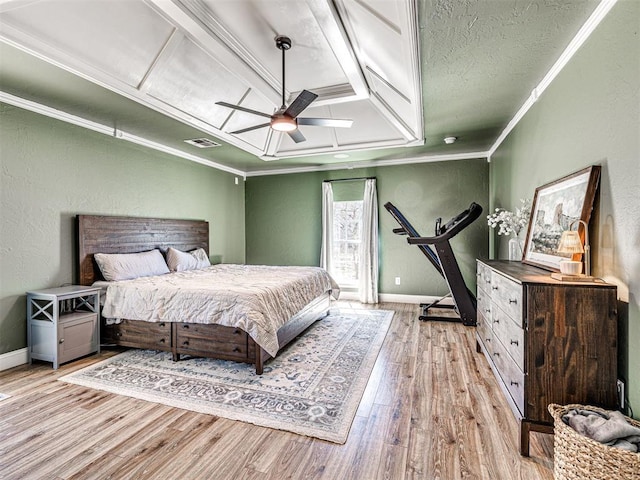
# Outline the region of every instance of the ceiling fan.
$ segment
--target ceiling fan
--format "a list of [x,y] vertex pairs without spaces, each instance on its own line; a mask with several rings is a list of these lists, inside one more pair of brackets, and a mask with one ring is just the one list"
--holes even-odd
[[265,127],[270,127],[274,130],[287,133],[293,141],[297,143],[305,141],[305,138],[298,128],[299,125],[348,128],[352,126],[353,120],[322,118],[299,118],[298,115],[304,111],[319,95],[304,89],[287,108],[285,104],[285,52],[291,48],[291,38],[284,36],[277,36],[275,40],[277,48],[282,51],[282,105],[274,114],[269,114],[225,102],[216,102],[216,104],[237,110],[265,117],[270,118],[269,122],[249,127],[231,132],[233,134],[238,134]]

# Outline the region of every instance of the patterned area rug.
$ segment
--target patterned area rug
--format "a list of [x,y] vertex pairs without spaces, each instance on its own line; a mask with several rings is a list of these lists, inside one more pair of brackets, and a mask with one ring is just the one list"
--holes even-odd
[[393,311],[332,309],[330,315],[316,322],[274,359],[266,363],[263,375],[256,375],[253,365],[201,358],[187,358],[178,362],[172,362],[170,353],[146,350],[130,350],[64,377],[62,381],[176,407],[318,438],[337,443],[345,442],[371,372],[393,316]]

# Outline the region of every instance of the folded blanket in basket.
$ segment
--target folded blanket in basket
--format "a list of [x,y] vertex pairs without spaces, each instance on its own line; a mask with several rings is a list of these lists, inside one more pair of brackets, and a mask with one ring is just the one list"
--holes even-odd
[[564,422],[574,428],[577,432],[601,443],[633,452],[640,452],[640,428],[631,425],[625,418],[623,414],[617,411],[612,411],[603,413],[587,409],[571,409],[564,414],[562,418]]

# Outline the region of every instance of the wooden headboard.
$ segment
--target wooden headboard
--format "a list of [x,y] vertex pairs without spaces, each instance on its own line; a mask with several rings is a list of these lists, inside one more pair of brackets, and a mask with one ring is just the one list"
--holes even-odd
[[209,222],[198,220],[183,220],[113,216],[77,215],[78,280],[81,285],[90,285],[94,282],[103,278],[94,258],[94,253],[132,253],[146,251],[157,248],[165,252],[170,246],[183,251],[187,251],[197,248],[203,248],[209,254]]

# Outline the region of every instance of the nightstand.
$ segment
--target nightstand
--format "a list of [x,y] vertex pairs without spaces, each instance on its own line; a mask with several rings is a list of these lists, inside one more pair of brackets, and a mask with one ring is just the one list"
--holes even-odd
[[93,353],[100,351],[99,325],[99,303],[100,289],[92,287],[72,285],[68,286],[27,292],[27,327],[29,362],[35,359],[52,362],[54,370],[62,363]]

